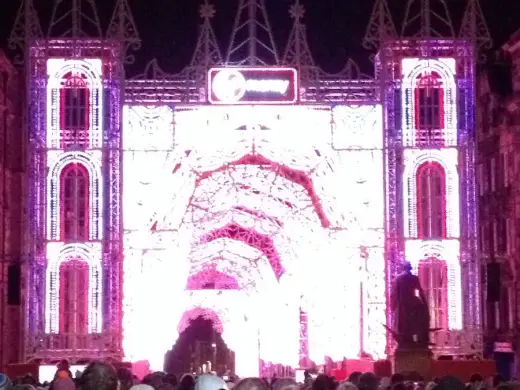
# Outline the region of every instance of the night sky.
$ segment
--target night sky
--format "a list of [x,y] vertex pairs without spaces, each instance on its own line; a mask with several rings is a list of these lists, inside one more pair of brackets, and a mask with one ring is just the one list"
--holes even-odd
[[[131,74],[141,73],[146,63],[156,57],[162,68],[170,72],[176,72],[183,68],[191,58],[197,36],[199,22],[198,7],[201,1],[193,0],[129,0],[139,30],[143,41],[143,48],[137,53],[137,62],[129,70]],[[365,70],[370,64],[367,53],[362,47],[361,43],[370,15],[374,0],[301,0],[307,10],[305,21],[308,27],[309,44],[318,64],[327,71],[334,72],[341,70],[348,58],[354,59]],[[520,0],[480,0],[495,42],[495,47],[503,44],[511,34],[520,28]],[[292,23],[288,13],[288,7],[292,4],[292,0],[265,0],[278,46],[278,50],[281,55]],[[224,53],[227,47],[238,0],[211,0],[218,10],[214,22],[214,27]],[[0,47],[7,47],[7,37],[14,21],[15,14],[21,0],[0,0]],[[103,28],[107,26],[115,0],[97,0],[98,8]],[[466,0],[446,0],[452,8],[452,17],[456,28],[458,28]],[[42,23],[46,31],[52,0],[33,0],[41,13]],[[404,14],[403,0],[388,0],[398,25]]]

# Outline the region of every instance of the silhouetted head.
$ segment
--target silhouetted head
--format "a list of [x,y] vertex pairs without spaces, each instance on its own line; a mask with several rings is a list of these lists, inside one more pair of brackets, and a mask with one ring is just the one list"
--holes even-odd
[[403,271],[409,273],[411,272],[413,268],[411,264],[412,263],[407,262],[405,263],[404,263],[403,267]]

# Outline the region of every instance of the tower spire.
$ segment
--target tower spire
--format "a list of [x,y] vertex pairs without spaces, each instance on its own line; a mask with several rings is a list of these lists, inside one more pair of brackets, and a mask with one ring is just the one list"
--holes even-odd
[[300,4],[300,0],[295,0],[295,3],[290,8],[289,13],[293,20],[293,25],[286,48],[282,61],[284,65],[294,66],[300,69],[303,67],[314,67],[315,63],[307,41],[306,28],[305,24],[303,20],[305,14],[305,10],[304,6]]
[[376,0],[368,26],[363,41],[363,46],[367,49],[379,49],[384,40],[390,38],[395,38],[397,35],[396,29],[386,0]]
[[278,64],[279,60],[264,1],[262,0],[239,0],[239,4],[229,47],[227,54],[226,63],[230,64],[255,66],[260,65]]
[[23,54],[25,54],[26,50],[34,39],[42,38],[43,35],[38,15],[36,11],[32,0],[23,0],[21,3],[8,41],[11,48],[19,52],[19,54],[16,59],[18,63],[23,62]]
[[55,0],[48,32],[48,37],[75,38],[94,37],[99,38],[103,37],[102,31],[96,6],[94,0]]
[[456,38],[455,32],[449,10],[445,0],[407,0],[407,4],[402,29],[402,37],[408,37],[425,39],[436,38]]
[[468,0],[468,3],[464,15],[459,35],[460,38],[468,40],[473,43],[476,50],[489,50],[492,46],[492,40],[479,0]]
[[124,62],[128,64],[133,62],[135,60],[134,56],[127,53],[131,50],[135,51],[140,49],[141,45],[141,39],[134,20],[132,12],[127,0],[117,0],[114,10],[107,32],[107,38],[119,41],[122,45],[122,55],[124,58]]
[[214,65],[223,63],[221,54],[211,22],[211,20],[215,15],[215,7],[206,0],[200,8],[200,16],[203,20],[200,27],[200,35],[190,64],[193,68],[197,66],[202,67],[206,70]]

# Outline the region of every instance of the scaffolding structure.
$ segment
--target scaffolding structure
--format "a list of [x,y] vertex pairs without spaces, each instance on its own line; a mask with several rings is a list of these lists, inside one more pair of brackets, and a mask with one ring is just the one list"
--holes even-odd
[[[149,63],[144,73],[125,80],[123,65],[134,61],[130,52],[140,47],[140,39],[127,0],[118,0],[107,33],[103,35],[94,0],[56,0],[48,35],[43,36],[32,0],[23,1],[10,42],[25,56],[29,145],[28,206],[30,242],[27,255],[25,310],[27,320],[23,351],[23,360],[39,359],[53,361],[65,358],[75,362],[95,358],[122,359],[122,214],[121,193],[122,179],[121,128],[122,106],[170,104],[207,105],[207,73],[214,65],[282,65],[296,68],[300,75],[299,103],[307,105],[382,104],[383,110],[386,186],[386,290],[389,297],[392,283],[406,257],[403,214],[403,155],[407,146],[403,136],[401,95],[403,82],[401,63],[404,58],[455,58],[457,62],[458,125],[457,148],[461,156],[460,181],[464,184],[460,199],[461,209],[460,255],[464,292],[469,298],[463,308],[464,330],[439,332],[436,341],[438,354],[460,355],[479,354],[482,345],[480,327],[479,267],[477,248],[474,154],[475,150],[475,66],[479,47],[489,46],[489,35],[477,0],[469,0],[460,36],[456,35],[444,0],[429,1],[409,0],[402,34],[398,35],[386,0],[377,0],[364,41],[366,47],[377,50],[375,77],[363,74],[353,61],[349,61],[343,71],[336,75],[327,74],[315,64],[307,42],[303,6],[296,0],[290,9],[293,25],[284,55],[280,58],[274,41],[264,2],[260,0],[240,0],[230,45],[225,56],[220,51],[211,23],[216,9],[206,0],[201,7],[200,35],[191,63],[179,74],[169,74],[160,69],[155,60]],[[47,60],[51,58],[83,59],[101,58],[103,64],[104,122],[102,172],[106,179],[103,188],[107,214],[103,222],[102,263],[103,295],[108,298],[103,305],[104,318],[101,332],[84,335],[79,347],[69,348],[65,341],[70,335],[46,332],[44,300],[47,274],[46,248],[49,243],[47,227],[48,187],[47,181],[48,153],[59,148],[49,148],[47,136]],[[307,314],[301,309],[301,337],[300,361],[305,361],[308,354]],[[393,341],[388,335],[388,354],[392,353]],[[420,27],[419,31],[409,32],[418,19]],[[392,314],[388,310],[387,323],[393,323]],[[422,148],[434,147],[423,143]]]

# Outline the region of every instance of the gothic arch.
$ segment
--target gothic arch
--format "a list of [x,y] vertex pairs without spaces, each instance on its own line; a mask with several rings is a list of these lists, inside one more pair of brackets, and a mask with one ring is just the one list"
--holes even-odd
[[445,171],[446,229],[446,238],[460,238],[460,224],[459,177],[457,169],[457,150],[453,149],[433,150],[405,150],[405,159],[403,177],[403,186],[404,212],[403,219],[405,223],[404,229],[406,238],[418,238],[417,215],[417,175],[419,167],[425,163],[436,163]]
[[49,169],[47,178],[47,182],[49,207],[47,207],[47,239],[51,241],[60,241],[61,223],[60,218],[62,205],[60,204],[61,182],[61,176],[64,169],[70,164],[80,164],[86,169],[90,181],[89,188],[89,230],[88,240],[101,240],[103,233],[103,195],[102,193],[103,187],[101,171],[101,152],[79,152],[59,152],[55,154],[49,152]]
[[408,240],[406,243],[406,258],[411,264],[414,270],[418,270],[419,264],[422,261],[431,258],[443,261],[447,264],[448,270],[448,320],[449,328],[455,330],[462,329],[462,280],[460,260],[460,245],[458,240],[426,241],[416,240]]
[[87,86],[89,91],[88,120],[88,128],[89,148],[98,148],[102,147],[103,138],[102,123],[103,92],[102,73],[102,65],[101,60],[94,59],[84,60],[73,60],[51,59],[48,63],[47,101],[49,102],[47,110],[48,121],[47,136],[47,148],[61,148],[62,132],[60,116],[62,102],[60,98],[60,92],[63,82],[68,74],[77,75],[85,80]]
[[[446,173],[444,168],[436,162],[432,162],[428,161],[418,166],[416,174],[416,179],[417,213],[416,217],[417,223],[417,233],[419,238],[424,239],[439,239],[446,238]],[[440,194],[436,193],[437,188],[436,184],[440,184]]]
[[[455,62],[448,59],[441,59],[437,60],[429,59],[408,59],[405,63],[403,60],[403,91],[402,95],[403,117],[402,115],[404,138],[405,146],[415,146],[417,135],[416,121],[417,113],[416,100],[414,94],[419,82],[420,76],[425,72],[437,74],[443,87],[444,124],[442,130],[444,134],[443,139],[445,146],[457,146],[457,87],[455,77]],[[413,66],[409,65],[413,62]]]
[[97,333],[101,332],[102,326],[102,277],[101,248],[101,244],[71,244],[49,243],[47,249],[46,293],[45,315],[46,319],[45,323],[46,333],[58,333],[59,327],[60,299],[59,295],[60,287],[60,267],[62,263],[67,262],[71,260],[78,259],[87,263],[89,268],[89,283],[88,300],[89,304],[88,317],[88,329],[89,333]]

